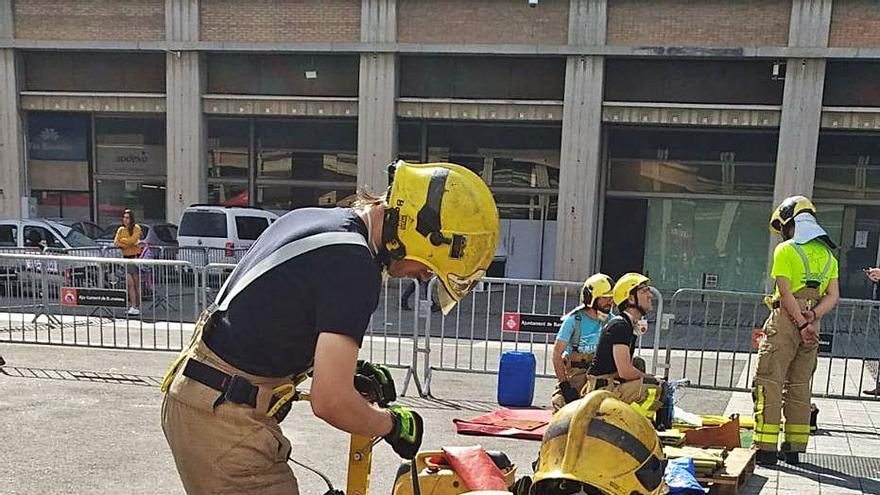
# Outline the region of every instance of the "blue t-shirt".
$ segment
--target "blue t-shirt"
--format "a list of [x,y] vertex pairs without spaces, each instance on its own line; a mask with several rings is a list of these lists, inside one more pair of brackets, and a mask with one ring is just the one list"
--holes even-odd
[[586,354],[591,354],[595,353],[601,331],[602,322],[589,317],[584,311],[580,310],[572,313],[565,318],[555,340],[569,343],[563,353],[563,357],[569,355],[573,350],[571,343],[572,338],[578,319],[580,324],[580,336],[578,344],[578,352]]

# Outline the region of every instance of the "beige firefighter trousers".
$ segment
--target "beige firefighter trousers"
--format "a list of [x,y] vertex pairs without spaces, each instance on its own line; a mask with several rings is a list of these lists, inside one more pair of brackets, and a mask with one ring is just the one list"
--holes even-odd
[[[654,418],[655,414],[664,404],[662,394],[663,386],[659,381],[651,377],[627,381],[622,381],[616,373],[601,376],[588,375],[587,384],[584,390],[584,395],[595,390],[608,390],[622,401],[629,404],[644,416],[650,419]],[[603,386],[599,386],[602,380],[606,381]],[[649,383],[654,381],[658,383]]]
[[[592,355],[579,354],[575,355],[570,355],[564,358],[564,362],[566,378],[569,384],[580,393],[586,384],[587,380],[587,365],[592,361]],[[551,403],[554,413],[565,406],[566,402],[558,384],[551,398]]]
[[227,402],[213,407],[220,393],[182,374],[186,359],[178,365],[162,404],[162,426],[185,490],[189,495],[226,494],[299,495],[297,481],[287,462],[292,447],[274,418],[265,416],[274,387],[293,382],[288,379],[262,377],[245,373],[223,361],[201,341],[202,318],[192,344],[185,352],[188,359],[195,359],[231,375],[237,374],[259,388],[256,408]]
[[[785,418],[783,442],[783,450],[805,453],[809,438],[811,408],[810,401],[811,396],[810,383],[817,361],[817,345],[806,344],[795,325],[781,306],[772,310],[764,325],[759,347],[756,373],[752,385],[752,394],[754,403],[755,425],[753,442],[759,449],[771,451],[777,451],[783,413]],[[819,300],[817,289],[805,288],[794,294],[802,310],[812,309]]]

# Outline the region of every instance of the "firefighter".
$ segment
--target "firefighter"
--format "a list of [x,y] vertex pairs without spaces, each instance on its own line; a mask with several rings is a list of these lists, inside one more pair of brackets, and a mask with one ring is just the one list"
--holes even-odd
[[390,167],[391,185],[383,198],[362,193],[353,208],[306,208],[293,211],[274,221],[240,261],[211,306],[200,316],[191,345],[180,355],[163,382],[162,426],[187,494],[237,493],[242,494],[298,494],[297,481],[287,462],[292,448],[278,425],[289,410],[296,384],[311,370],[310,403],[314,414],[339,430],[363,436],[384,438],[401,458],[413,459],[421,443],[423,428],[421,416],[403,406],[376,407],[358,393],[373,386],[359,379],[375,380],[375,389],[388,389],[378,400],[379,404],[394,396],[391,376],[384,368],[357,361],[358,351],[371,317],[377,306],[384,271],[391,276],[427,280],[432,274],[438,276],[438,302],[446,313],[482,278],[493,258],[499,234],[499,219],[493,196],[481,178],[464,167],[444,163],[419,165],[400,162]]
[[[777,458],[793,463],[799,462],[799,452],[805,452],[809,440],[811,405],[810,381],[817,363],[818,336],[821,318],[833,310],[839,300],[838,264],[833,252],[836,246],[816,220],[816,209],[810,200],[803,196],[793,196],[784,200],[772,213],[769,224],[770,231],[784,240],[774,250],[771,274],[776,286],[773,296],[767,300],[771,312],[764,324],[759,346],[757,366],[752,385],[755,420],[753,443],[758,450],[756,461],[764,465],[776,464]],[[778,445],[780,429],[783,433],[781,450]],[[783,428],[782,415],[786,418]]]
[[611,495],[657,495],[665,491],[664,474],[667,462],[658,435],[648,420],[608,391],[593,391],[581,399],[568,404],[553,416],[542,441],[537,467],[533,478],[523,477],[509,489],[517,495],[566,495],[570,494]]
[[613,281],[608,275],[597,273],[586,279],[579,295],[580,305],[565,316],[555,342],[553,358],[553,365],[558,384],[551,400],[553,411],[556,412],[566,404],[580,398],[580,393],[586,382],[587,370],[595,352],[602,324],[611,308]]
[[638,321],[647,315],[653,308],[653,296],[648,278],[639,273],[626,273],[615,283],[613,290],[613,301],[619,313],[606,321],[602,329],[595,355],[590,366],[585,392],[602,389],[610,391],[649,419],[653,419],[661,429],[670,426],[670,418],[665,404],[666,394],[666,383],[640,369],[634,364],[633,354],[639,333]]

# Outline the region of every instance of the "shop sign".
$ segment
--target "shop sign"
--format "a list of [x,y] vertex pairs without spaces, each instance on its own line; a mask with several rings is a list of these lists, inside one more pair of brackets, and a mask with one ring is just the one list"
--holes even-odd
[[87,144],[88,120],[79,116],[61,115],[49,115],[29,114],[28,119],[28,135],[27,139],[28,157],[33,160],[51,160],[76,162],[88,160],[88,148]]
[[145,176],[166,176],[166,146],[153,145],[133,146],[113,146],[98,146],[97,151],[97,172],[101,174],[115,174]]

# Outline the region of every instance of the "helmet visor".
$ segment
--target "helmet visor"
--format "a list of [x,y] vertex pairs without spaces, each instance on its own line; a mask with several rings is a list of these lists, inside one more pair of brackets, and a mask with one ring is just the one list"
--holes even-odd
[[441,277],[437,289],[437,299],[442,311],[444,315],[448,314],[457,303],[459,301],[469,293],[486,274],[486,270],[481,269],[468,276],[462,276],[451,273],[448,274],[445,280]]

